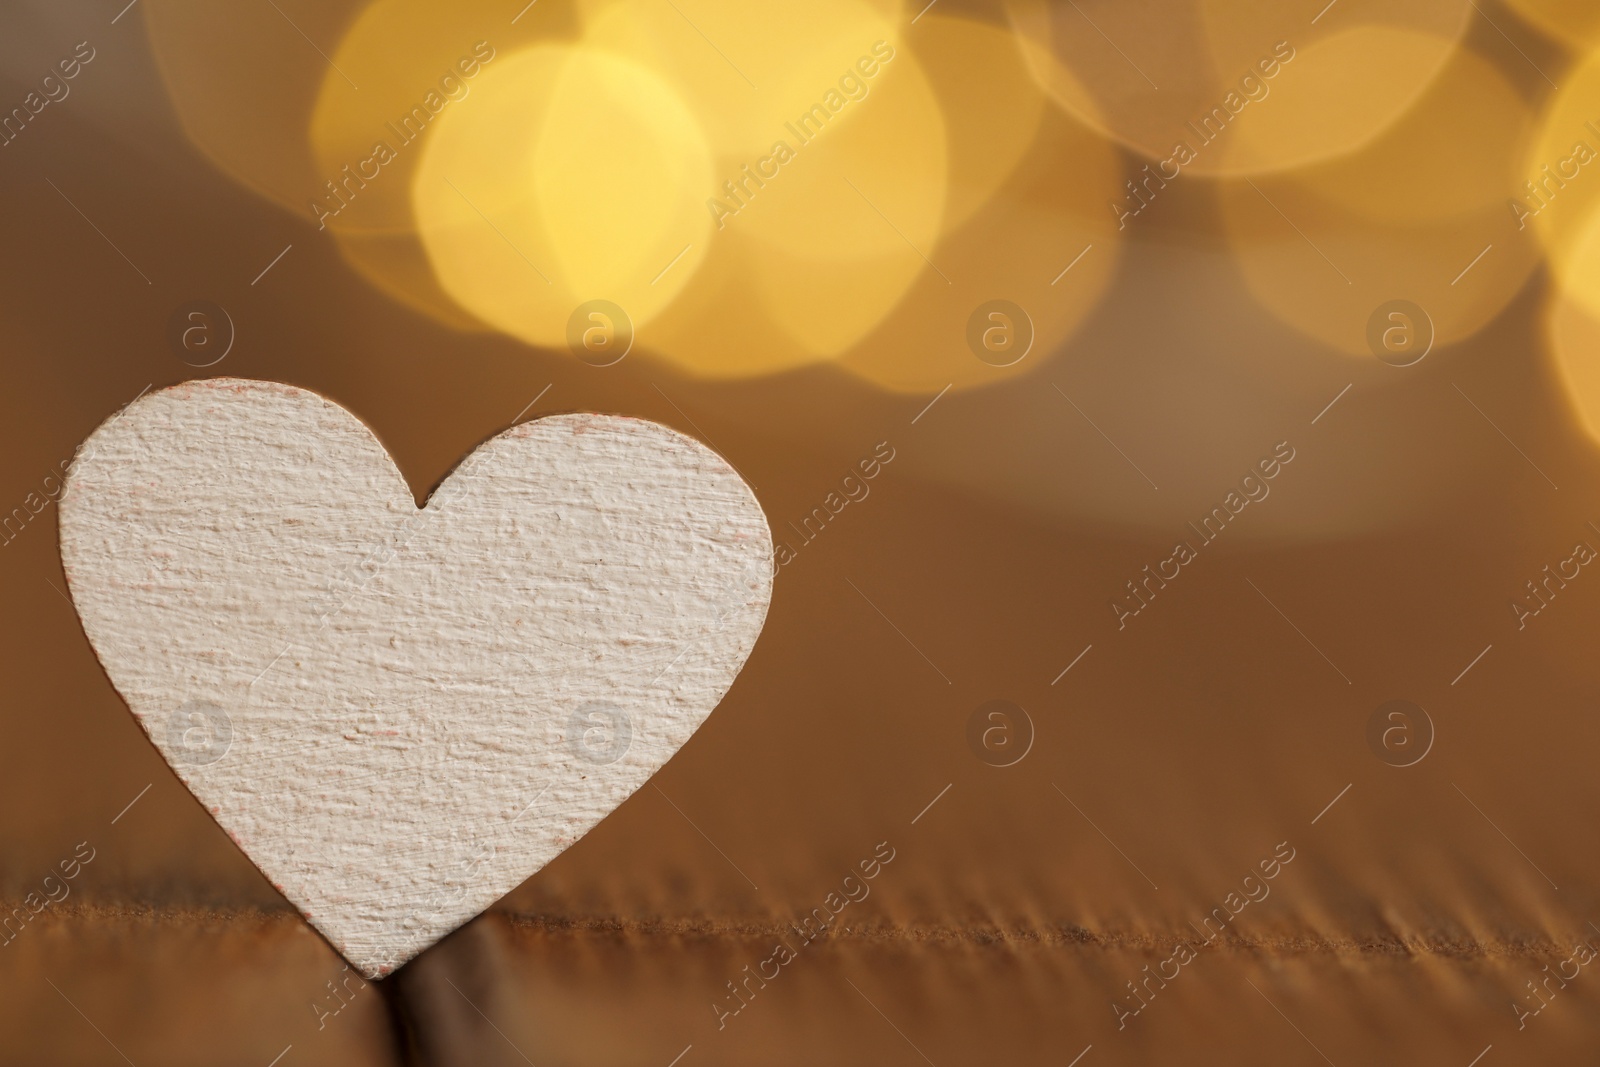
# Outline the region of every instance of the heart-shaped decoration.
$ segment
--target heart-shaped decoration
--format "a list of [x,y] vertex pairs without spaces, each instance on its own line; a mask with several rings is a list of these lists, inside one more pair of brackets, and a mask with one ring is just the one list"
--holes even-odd
[[302,388],[236,379],[209,379],[149,394],[95,430],[72,465],[60,506],[62,560],[84,628],[112,682],[175,772],[247,855],[355,967],[381,977],[483,910],[580,838],[670,759],[722,698],[751,651],[764,621],[772,589],[772,536],[755,496],[725,460],[690,438],[646,420],[585,414],[548,417],[518,425],[480,446],[419,507],[379,440],[348,411]]

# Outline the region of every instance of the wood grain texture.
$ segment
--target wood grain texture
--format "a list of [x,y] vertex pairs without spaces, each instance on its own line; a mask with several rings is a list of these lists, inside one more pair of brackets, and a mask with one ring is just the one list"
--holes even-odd
[[346,958],[370,978],[388,973],[517,885],[586,833],[672,756],[721,699],[756,642],[772,592],[771,536],[758,501],[726,461],[691,439],[652,422],[599,415],[552,416],[513,427],[475,450],[420,508],[381,444],[355,416],[315,394],[286,385],[212,378],[147,395],[100,427],[80,449],[61,501],[61,552],[74,603],[106,672],[164,758],[238,845]]

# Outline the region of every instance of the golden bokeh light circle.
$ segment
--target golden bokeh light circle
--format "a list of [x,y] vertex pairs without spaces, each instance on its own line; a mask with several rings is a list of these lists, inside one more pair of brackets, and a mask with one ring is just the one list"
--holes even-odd
[[1312,18],[1299,8],[1272,0],[1184,0],[1158,5],[1131,5],[1102,0],[1065,4],[1042,0],[1005,0],[1033,76],[1058,105],[1149,160],[1169,161],[1196,174],[1227,175],[1262,174],[1298,167],[1351,152],[1378,135],[1410,109],[1443,68],[1462,37],[1472,11],[1470,0],[1421,0],[1399,6],[1386,0],[1345,0]]
[[1585,49],[1600,45],[1600,7],[1591,0],[1504,0],[1505,6],[1549,36],[1570,46]]
[[1401,120],[1359,152],[1288,173],[1220,183],[1217,190],[1236,263],[1249,290],[1264,307],[1297,330],[1351,356],[1373,360],[1367,329],[1374,311],[1397,300],[1410,301],[1427,313],[1436,349],[1471,336],[1493,319],[1520,290],[1539,261],[1537,245],[1506,208],[1519,164],[1527,149],[1530,111],[1517,91],[1489,60],[1469,50],[1458,50],[1432,87]]
[[636,63],[601,50],[575,45],[540,45],[502,56],[478,76],[474,105],[439,116],[416,169],[411,192],[420,236],[441,286],[459,305],[496,328],[537,346],[562,346],[572,309],[588,300],[607,299],[625,308],[635,326],[642,326],[662,311],[693,276],[704,254],[712,223],[702,201],[712,178],[712,155],[698,121],[667,83]]

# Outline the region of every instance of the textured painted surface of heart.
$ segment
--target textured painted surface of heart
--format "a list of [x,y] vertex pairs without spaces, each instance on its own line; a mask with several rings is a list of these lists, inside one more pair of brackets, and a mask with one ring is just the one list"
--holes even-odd
[[697,441],[649,421],[591,414],[551,416],[520,424],[480,445],[420,507],[377,437],[345,409],[303,388],[234,378],[186,383],[145,396],[95,430],[74,461],[61,502],[61,552],[75,607],[111,681],[175,772],[247,855],[349,961],[369,977],[385,975],[514,888],[598,823],[679,749],[726,693],[756,642],[772,592],[772,538],[759,502],[731,466]]

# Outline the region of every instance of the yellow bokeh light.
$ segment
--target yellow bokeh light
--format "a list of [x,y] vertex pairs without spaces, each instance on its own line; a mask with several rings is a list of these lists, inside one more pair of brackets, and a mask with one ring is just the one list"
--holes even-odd
[[1022,60],[1021,41],[1006,27],[935,14],[937,8],[919,18],[916,34],[906,44],[926,72],[942,111],[948,146],[948,186],[943,224],[947,232],[963,223],[994,195],[1032,146],[1047,101]]
[[1593,317],[1600,317],[1600,212],[1592,212],[1572,232],[1562,262],[1564,272],[1565,296]]
[[1600,43],[1600,7],[1591,0],[1505,0],[1506,6],[1549,35],[1565,42],[1582,47],[1591,47]]
[[704,263],[679,298],[640,334],[638,344],[683,372],[710,378],[735,378],[777,373],[828,358],[808,348],[774,324],[752,280],[765,250],[736,232],[714,234]]
[[[1105,204],[1123,191],[1121,155],[1103,137],[1063,115],[1047,116],[1038,134],[1039,152],[1030,155],[1005,184],[1004,193],[989,200],[962,225],[944,238],[934,255],[942,273],[926,269],[890,316],[842,361],[846,369],[879,387],[899,393],[931,395],[950,385],[957,390],[991,385],[1041,370],[1098,306],[1117,270],[1123,235]],[[1033,336],[1030,351],[1014,364],[1002,367],[980,359],[968,345],[968,324],[976,309],[992,300],[1009,300],[1024,311]]]
[[886,247],[876,255],[831,260],[797,256],[779,249],[767,249],[755,260],[754,289],[771,324],[786,335],[788,340],[811,355],[831,357],[845,351],[865,336],[884,318],[926,267],[915,250]]
[[722,232],[735,229],[754,240],[797,256],[823,260],[847,260],[930,246],[937,237],[943,209],[947,164],[943,117],[931,87],[913,56],[888,50],[873,93],[857,101],[844,101],[835,112],[822,102],[823,93],[813,91],[816,112],[804,129],[791,122],[778,128],[794,159],[780,166],[766,186],[736,185],[737,197],[721,197],[738,213],[720,219]]
[[1547,105],[1536,136],[1521,168],[1506,210],[1517,226],[1535,234],[1546,250],[1557,282],[1572,298],[1600,315],[1600,279],[1593,256],[1593,221],[1600,210],[1600,55],[1595,56],[1562,76],[1563,88]]
[[[501,8],[484,0],[457,0],[446,7],[423,0],[377,0],[353,23],[333,53],[309,125],[310,140],[324,184],[316,197],[324,223],[339,232],[398,232],[412,229],[410,187],[427,135],[442,115],[467,105],[481,77],[502,56],[550,35],[552,27],[575,28],[575,17],[562,18],[559,2],[541,11],[542,21],[525,20],[507,33]],[[361,87],[353,92],[346,77]]]
[[411,201],[412,180],[434,120],[446,111],[467,106],[480,74],[501,55],[526,45],[577,34],[578,21],[572,0],[548,0],[533,14],[507,27],[502,7],[491,0],[459,0],[445,7],[427,0],[376,0],[355,20],[331,56],[310,121],[309,138],[322,184],[302,208],[333,236],[345,261],[386,294],[457,329],[484,329],[484,325],[457,305],[438,283],[414,224]]
[[869,91],[856,98],[828,96],[837,83],[827,79],[812,88],[811,124],[782,121],[769,133],[769,148],[755,161],[733,154],[720,157],[719,186],[707,190],[706,218],[716,218],[707,267],[676,306],[640,338],[644,344],[694,373],[720,376],[767,372],[835,357],[873,330],[923,271],[941,232],[948,167],[944,120],[932,86],[913,52],[886,43],[878,49]]
[[1469,50],[1458,53],[1422,102],[1371,145],[1371,150],[1318,166],[1304,167],[1287,177],[1362,219],[1406,225],[1463,218],[1491,206],[1502,208],[1523,146],[1530,111],[1515,87],[1486,59]]
[[[1568,400],[1590,438],[1600,442],[1600,314],[1582,303],[1558,295],[1551,303],[1546,315],[1545,326],[1551,356]],[[1600,228],[1590,226],[1586,259],[1593,263],[1600,255]]]
[[896,23],[884,7],[857,0],[770,0],[755,5],[744,0],[700,0],[675,4],[657,0],[613,0],[591,5],[584,40],[634,60],[672,84],[703,123],[715,152],[742,155],[766,152],[787,123],[798,122],[830,89],[851,100],[869,94],[881,56],[874,53],[875,43],[897,47]]
[[1471,9],[1469,0],[1423,0],[1398,6],[1385,0],[1347,0],[1309,20],[1305,12],[1273,0],[1188,0],[1160,5],[1129,5],[1096,0],[1061,5],[1046,0],[1006,0],[1013,24],[1026,41],[1029,65],[1045,90],[1063,108],[1152,160],[1180,159],[1183,168],[1206,174],[1259,174],[1296,167],[1355,150],[1406,112],[1437,75],[1463,32]]
[[1378,308],[1396,299],[1420,305],[1431,323],[1435,348],[1468,337],[1494,318],[1520,289],[1538,260],[1536,244],[1520,231],[1506,205],[1513,188],[1515,162],[1525,154],[1529,113],[1515,89],[1489,61],[1469,50],[1458,50],[1433,86],[1403,119],[1358,153],[1290,173],[1222,184],[1218,189],[1239,269],[1255,298],[1289,325],[1349,355],[1373,359],[1367,324]]
[[567,320],[578,304],[597,298],[622,305],[637,328],[657,316],[692,277],[704,253],[712,223],[703,202],[713,177],[711,152],[697,121],[669,85],[640,65],[603,51],[577,46],[541,45],[499,57],[478,76],[472,107],[446,111],[435,122],[412,185],[418,229],[441,285],[452,298],[483,320],[532,344],[564,344]]
[[[1309,15],[1272,0],[1178,0],[1160,7],[1104,1],[1007,0],[994,8],[906,6],[902,0],[548,0],[508,21],[499,0],[343,0],[304,18],[302,35],[271,7],[232,23],[193,0],[149,0],[153,47],[187,132],[214,160],[332,236],[346,262],[384,292],[453,328],[498,330],[540,347],[566,348],[571,316],[591,299],[620,304],[638,331],[637,349],[698,375],[742,378],[830,360],[881,388],[908,393],[984,386],[1043,366],[1100,304],[1133,218],[1173,181],[1215,192],[1238,272],[1252,297],[1301,332],[1346,353],[1369,359],[1368,318],[1386,302],[1411,299],[1426,309],[1438,346],[1472,335],[1504,307],[1535,267],[1539,235],[1570,298],[1600,319],[1600,180],[1588,187],[1589,157],[1600,157],[1600,57],[1567,73],[1530,151],[1526,93],[1461,42],[1472,0],[1343,0]],[[1013,365],[972,353],[967,320],[993,300],[1025,307],[1035,344]],[[1582,12],[1551,0],[1514,0],[1526,17],[1573,40],[1588,32]],[[241,63],[194,52],[206,36],[266,42]],[[1118,145],[1146,157],[1125,168]]]
[[1293,60],[1249,114],[1249,121],[1238,124],[1236,137],[1222,139],[1222,171],[1235,174],[1267,172],[1304,165],[1348,151],[1383,131],[1412,105],[1455,48],[1454,40],[1433,34],[1383,25],[1364,25],[1332,33],[1295,49]]

